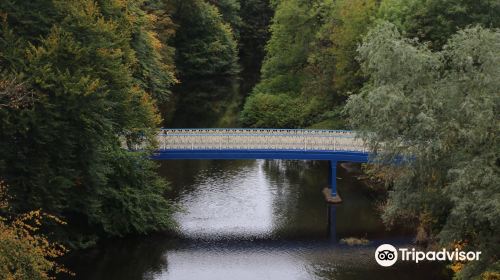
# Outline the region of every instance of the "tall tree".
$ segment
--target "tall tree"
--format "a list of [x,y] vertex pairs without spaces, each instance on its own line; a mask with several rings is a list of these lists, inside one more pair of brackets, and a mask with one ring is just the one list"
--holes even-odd
[[[167,87],[155,85],[156,79],[173,79],[170,72],[152,74],[148,69],[166,69],[160,60],[158,42],[145,14],[140,8],[143,3],[136,1],[111,1],[71,0],[73,1],[51,1],[53,11],[40,17],[47,17],[49,28],[35,40],[33,35],[25,32],[33,22],[26,20],[24,25],[15,17],[15,12],[23,10],[29,3],[16,1],[0,6],[5,16],[0,42],[1,71],[4,79],[18,79],[37,97],[32,108],[0,108],[0,173],[10,185],[13,212],[24,212],[36,208],[42,208],[49,213],[65,217],[69,224],[66,228],[72,233],[62,233],[65,238],[69,234],[74,246],[87,246],[99,235],[115,236],[166,229],[172,225],[170,218],[171,204],[162,196],[167,185],[155,174],[155,164],[149,161],[146,153],[128,152],[124,144],[145,143],[150,146],[154,144],[155,127],[160,121],[152,95],[165,98]],[[138,62],[141,50],[153,56],[152,60]],[[10,21],[12,12],[14,22]]]
[[[451,247],[459,242],[463,249],[483,252],[479,260],[467,263],[457,276],[462,279],[471,279],[486,270],[498,270],[500,246],[500,220],[500,197],[499,193],[500,167],[500,117],[500,96],[498,92],[500,81],[500,31],[474,27],[460,31],[451,37],[441,52],[433,52],[427,46],[402,37],[393,24],[385,23],[370,31],[359,49],[363,69],[371,78],[360,94],[351,97],[346,106],[353,127],[360,131],[372,150],[395,176],[387,178],[390,187],[389,197],[382,216],[388,225],[403,218],[407,224],[412,218],[443,246]],[[400,164],[395,165],[394,161],[398,156]]]
[[174,46],[177,48],[176,57],[176,64],[182,80],[198,77],[217,76],[233,75],[239,73],[237,44],[230,25],[224,22],[222,16],[216,7],[203,0],[176,0],[174,3],[173,20],[179,26],[173,41]]

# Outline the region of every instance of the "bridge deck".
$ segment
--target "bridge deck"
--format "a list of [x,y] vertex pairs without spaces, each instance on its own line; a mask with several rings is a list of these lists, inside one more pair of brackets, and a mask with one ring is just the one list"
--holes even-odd
[[344,151],[363,153],[368,153],[363,141],[357,138],[354,132],[349,131],[327,130],[298,130],[266,129],[162,129],[157,138],[159,145],[159,151],[180,151],[184,150],[196,151],[200,150],[211,151],[233,151],[237,150],[252,151],[269,151],[282,152],[299,151],[311,153],[320,152],[335,152]]

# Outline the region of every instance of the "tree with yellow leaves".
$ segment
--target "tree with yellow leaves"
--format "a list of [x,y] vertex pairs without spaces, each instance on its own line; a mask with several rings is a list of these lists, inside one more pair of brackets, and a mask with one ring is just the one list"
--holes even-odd
[[58,244],[50,242],[44,235],[40,234],[40,230],[43,220],[48,219],[60,224],[64,224],[64,222],[54,216],[46,214],[39,210],[32,211],[15,217],[9,217],[3,213],[8,213],[9,205],[6,193],[6,185],[0,180],[0,280],[19,280],[23,279],[30,280],[35,280],[54,279],[51,275],[63,272],[68,272],[64,267],[56,263],[54,259],[63,255],[67,251],[64,247]]

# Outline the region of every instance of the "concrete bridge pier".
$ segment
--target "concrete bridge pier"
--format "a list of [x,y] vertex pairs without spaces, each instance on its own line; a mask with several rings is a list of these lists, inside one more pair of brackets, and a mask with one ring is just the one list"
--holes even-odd
[[328,203],[337,204],[342,202],[342,200],[340,196],[337,191],[337,160],[329,160],[329,186],[322,190],[325,197],[325,199]]

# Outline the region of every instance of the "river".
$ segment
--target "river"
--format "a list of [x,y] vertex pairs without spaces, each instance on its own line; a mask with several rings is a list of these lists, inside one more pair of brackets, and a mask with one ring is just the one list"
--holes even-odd
[[[373,252],[379,244],[386,243],[410,246],[411,236],[400,229],[387,231],[382,224],[370,191],[352,175],[339,168],[338,174],[339,190],[344,200],[343,204],[330,209],[324,202],[319,189],[327,183],[327,166],[326,162],[300,161],[257,161],[171,161],[161,163],[160,173],[170,181],[172,186],[171,197],[183,207],[176,213],[175,218],[179,225],[178,233],[174,237],[160,235],[111,241],[96,248],[80,253],[71,260],[70,266],[78,275],[77,279],[281,279],[423,279],[445,279],[439,266],[427,264],[396,265],[390,268],[382,268],[374,261]],[[347,237],[363,237],[371,241],[368,246],[350,246],[341,244],[337,241]]]
[[[379,245],[385,243],[401,246],[413,247],[411,232],[398,228],[387,230],[382,223],[377,207],[377,201],[371,191],[357,179],[357,173],[349,173],[341,167],[338,171],[338,188],[344,202],[337,206],[327,206],[320,191],[328,182],[328,163],[319,161],[213,160],[198,161],[160,161],[159,173],[169,181],[171,186],[169,197],[181,207],[174,215],[179,227],[175,234],[128,238],[103,242],[96,248],[77,252],[69,256],[67,266],[77,275],[72,279],[97,280],[150,280],[171,279],[175,280],[222,279],[287,279],[447,279],[441,265],[428,263],[414,264],[399,263],[389,268],[380,267],[374,260],[374,250]],[[238,83],[233,81],[200,83],[185,86],[182,91],[187,95],[179,97],[177,110],[173,114],[163,116],[174,127],[229,127],[235,125],[243,97],[238,92]],[[371,242],[367,245],[349,246],[338,241],[349,237],[365,238]]]

